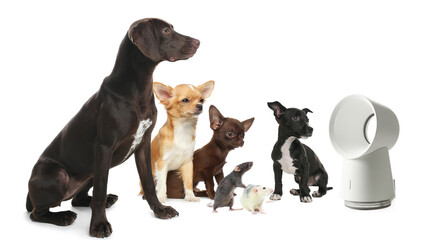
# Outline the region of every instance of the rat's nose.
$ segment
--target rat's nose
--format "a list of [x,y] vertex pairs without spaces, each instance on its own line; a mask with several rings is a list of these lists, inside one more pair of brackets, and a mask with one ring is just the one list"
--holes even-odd
[[200,45],[200,41],[198,39],[194,39],[193,37],[192,42],[192,43],[197,49]]

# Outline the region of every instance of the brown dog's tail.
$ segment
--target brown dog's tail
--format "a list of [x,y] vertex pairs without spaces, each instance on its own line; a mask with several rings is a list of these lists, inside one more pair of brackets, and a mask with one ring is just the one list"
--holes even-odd
[[29,198],[29,194],[28,192],[26,204],[26,208],[28,212],[32,212],[33,208],[30,197]]

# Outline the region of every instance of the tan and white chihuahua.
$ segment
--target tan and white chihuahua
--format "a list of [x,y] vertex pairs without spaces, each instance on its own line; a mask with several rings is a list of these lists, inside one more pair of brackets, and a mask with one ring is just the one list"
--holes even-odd
[[214,87],[214,81],[209,81],[196,87],[188,84],[179,85],[174,88],[157,82],[153,83],[153,88],[155,95],[165,107],[167,112],[167,120],[151,143],[151,155],[152,173],[157,183],[156,187],[158,199],[162,202],[165,202],[167,198],[167,175],[169,171],[175,170],[179,170],[185,191],[185,199],[188,201],[200,201],[193,193],[193,155],[195,146],[196,126],[199,114],[201,114],[203,109],[203,104],[207,98],[211,95]]

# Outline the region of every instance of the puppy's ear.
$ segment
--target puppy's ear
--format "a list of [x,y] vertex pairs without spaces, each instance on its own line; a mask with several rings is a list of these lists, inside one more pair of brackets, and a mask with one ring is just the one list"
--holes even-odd
[[207,98],[210,96],[214,88],[215,82],[211,80],[207,82],[198,86],[198,88],[202,95],[202,97],[206,99]]
[[308,112],[313,113],[310,109],[306,108],[302,109],[303,113],[304,111],[306,115]]
[[282,104],[277,101],[273,102],[269,102],[267,103],[269,108],[273,110],[274,111],[274,115],[277,119],[278,118],[285,113],[286,109]]
[[153,90],[155,94],[155,95],[160,101],[163,105],[168,105],[172,96],[172,88],[163,84],[158,82],[154,82],[153,85]]
[[242,124],[244,128],[244,131],[247,132],[253,123],[254,122],[254,118],[250,118],[250,119],[243,121]]
[[156,33],[154,25],[150,19],[143,19],[132,24],[128,32],[128,36],[132,43],[136,45],[141,52],[147,57],[153,61],[158,62],[162,60],[162,56],[159,50],[159,42]]
[[215,130],[219,128],[223,125],[224,121],[224,117],[214,105],[211,105],[209,109],[210,126],[212,130]]

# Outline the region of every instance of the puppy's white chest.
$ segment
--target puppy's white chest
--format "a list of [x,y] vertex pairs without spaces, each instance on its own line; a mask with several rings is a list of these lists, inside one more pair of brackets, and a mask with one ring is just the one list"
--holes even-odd
[[278,162],[280,163],[283,171],[289,174],[295,174],[295,173],[297,169],[293,164],[294,159],[290,156],[290,149],[291,143],[296,139],[293,137],[289,137],[281,147],[282,157]]
[[130,148],[124,159],[127,159],[135,150],[142,140],[142,138],[148,128],[152,125],[152,121],[149,119],[144,120],[140,121],[138,128],[133,136],[132,136],[134,139]]
[[190,122],[186,122],[175,127],[174,130],[174,140],[173,145],[171,150],[164,155],[163,160],[168,164],[168,170],[176,170],[187,161],[191,161],[194,152],[195,142],[195,125],[191,124]]

